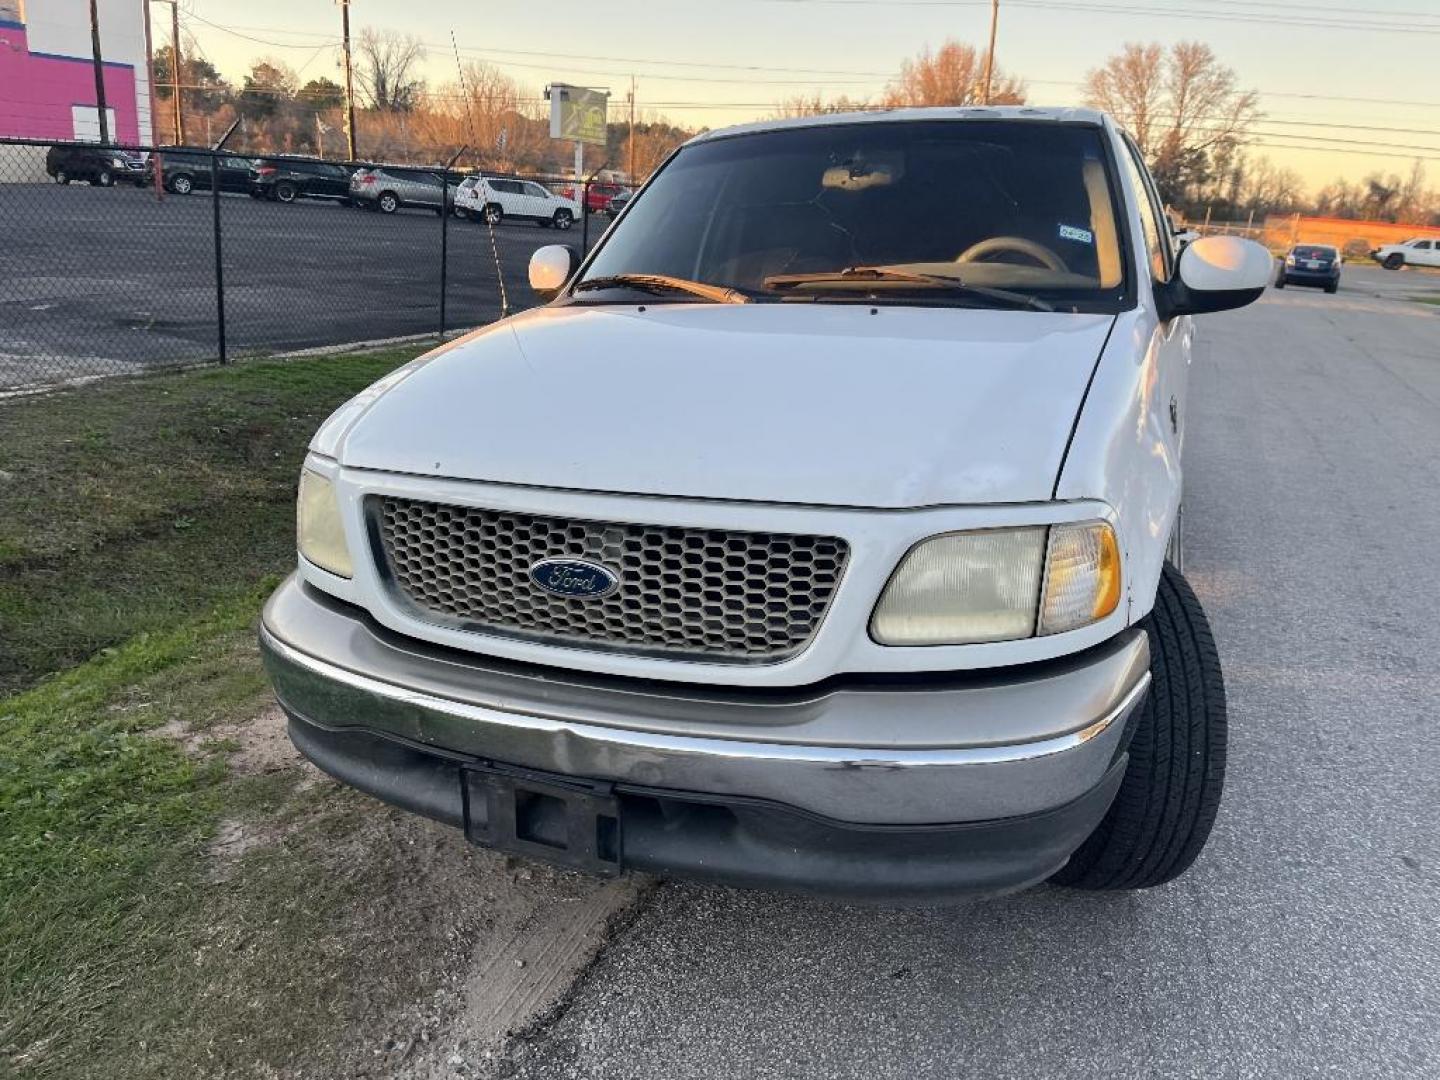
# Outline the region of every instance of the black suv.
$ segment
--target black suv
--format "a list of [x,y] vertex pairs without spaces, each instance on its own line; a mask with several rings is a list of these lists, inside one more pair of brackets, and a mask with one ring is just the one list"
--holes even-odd
[[343,166],[322,161],[279,158],[264,158],[253,161],[249,174],[249,188],[252,195],[290,204],[300,197],[309,197],[337,199],[346,205],[352,205],[349,187],[351,171]]
[[142,155],[101,145],[52,145],[46,154],[46,172],[58,183],[64,185],[74,181],[83,180],[97,186],[108,187],[118,182],[129,182],[139,186],[145,183],[146,162]]
[[[156,153],[160,155],[165,190],[184,196],[198,190],[211,190],[212,179],[212,152],[196,148],[170,146],[157,148]],[[250,159],[221,151],[218,155],[218,171],[219,189],[223,192],[245,193],[249,191]],[[154,184],[154,154],[147,165],[145,183]]]

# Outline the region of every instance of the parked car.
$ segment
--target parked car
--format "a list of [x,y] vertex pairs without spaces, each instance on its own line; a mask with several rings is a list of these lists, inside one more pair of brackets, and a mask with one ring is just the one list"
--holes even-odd
[[1440,267],[1440,238],[1413,238],[1403,243],[1384,245],[1370,252],[1371,257],[1388,269],[1397,270],[1407,266],[1417,266]]
[[[605,211],[612,199],[621,194],[628,193],[628,189],[622,185],[605,182],[591,182],[586,193],[586,211],[593,214]],[[578,202],[576,188],[572,185],[561,189],[559,193],[562,197]]]
[[349,206],[351,200],[350,187],[351,172],[341,164],[308,159],[272,157],[255,159],[249,170],[249,185],[251,193],[257,197],[289,204],[300,198],[320,198],[337,200]]
[[388,214],[404,207],[424,208],[440,214],[443,206],[454,206],[458,179],[452,175],[444,186],[443,195],[439,169],[409,168],[383,165],[358,169],[350,178],[349,190],[351,199],[363,208]]
[[141,154],[101,145],[56,144],[50,147],[46,155],[46,172],[60,185],[82,180],[97,186],[107,187],[119,182],[127,182],[139,186],[145,182],[145,157]]
[[605,213],[612,218],[617,217],[629,203],[633,196],[633,192],[628,191],[624,191],[612,198],[607,204],[605,208]]
[[1282,289],[1288,284],[1307,285],[1325,288],[1326,293],[1336,293],[1341,279],[1342,257],[1337,248],[1328,245],[1300,244],[1293,247],[1285,256],[1280,266],[1275,282],[1275,288]]
[[[157,148],[165,189],[178,195],[187,195],[194,191],[210,191],[216,170],[212,163],[218,168],[219,187],[222,192],[243,193],[250,191],[251,158],[223,151],[217,153],[201,148],[168,146]],[[155,154],[146,163],[145,184],[154,185],[156,167]]]
[[456,193],[456,206],[469,217],[495,225],[508,218],[533,222],[541,226],[568,230],[580,216],[579,204],[573,200],[557,194],[533,181],[510,178],[480,176],[467,178]]
[[334,414],[314,436],[299,480],[298,570],[267,602],[261,646],[296,747],[324,770],[380,798],[463,829],[478,844],[608,875],[629,868],[722,882],[879,898],[944,899],[1016,889],[1048,879],[1088,889],[1138,889],[1176,878],[1202,851],[1220,800],[1226,748],[1225,694],[1215,643],[1182,567],[1182,452],[1190,402],[1191,316],[1251,303],[1269,284],[1273,257],[1256,243],[1223,235],[1176,246],[1138,148],[1107,116],[1084,109],[999,108],[812,117],[699,135],[671,157],[584,264],[573,247],[547,245],[532,256],[529,280],[544,305],[446,345],[392,373]]

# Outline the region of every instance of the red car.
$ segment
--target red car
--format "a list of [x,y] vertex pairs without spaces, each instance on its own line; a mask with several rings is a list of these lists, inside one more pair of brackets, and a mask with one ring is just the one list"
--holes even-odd
[[[629,189],[622,185],[610,183],[593,183],[589,186],[585,204],[586,213],[599,213],[604,211],[608,206],[611,199],[619,194],[628,192]],[[561,190],[560,194],[575,201],[580,201],[573,186]]]

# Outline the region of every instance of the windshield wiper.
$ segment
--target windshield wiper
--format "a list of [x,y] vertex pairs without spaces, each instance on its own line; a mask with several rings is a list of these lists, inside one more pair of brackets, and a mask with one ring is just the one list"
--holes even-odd
[[1030,294],[968,283],[958,278],[875,266],[859,266],[826,273],[773,275],[765,278],[763,284],[768,288],[778,290],[798,290],[807,288],[870,282],[892,282],[962,292],[1012,306],[1023,307],[1049,312],[1055,310],[1052,304]]
[[750,303],[752,298],[735,289],[661,274],[644,274],[624,273],[584,280],[574,287],[573,292],[616,287],[630,288],[651,293],[679,292],[685,293],[720,303]]

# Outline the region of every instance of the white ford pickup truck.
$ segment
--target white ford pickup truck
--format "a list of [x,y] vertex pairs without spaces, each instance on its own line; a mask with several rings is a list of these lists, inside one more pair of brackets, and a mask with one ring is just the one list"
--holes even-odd
[[394,372],[339,409],[315,435],[299,481],[299,567],[264,609],[261,646],[296,746],[325,771],[384,800],[461,828],[477,843],[605,874],[627,870],[891,902],[1001,893],[1048,879],[1093,890],[1150,887],[1183,873],[1205,844],[1220,799],[1226,747],[1225,697],[1216,650],[1201,608],[1181,574],[1182,461],[1194,315],[1245,305],[1263,293],[1273,266],[1264,248],[1232,237],[1177,243],[1136,146],[1107,116],[1082,110],[1006,107],[899,111],[778,121],[703,134],[673,154],[585,259],[558,245],[534,253],[530,281],[546,304],[441,347]]

